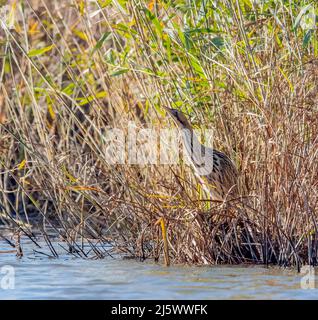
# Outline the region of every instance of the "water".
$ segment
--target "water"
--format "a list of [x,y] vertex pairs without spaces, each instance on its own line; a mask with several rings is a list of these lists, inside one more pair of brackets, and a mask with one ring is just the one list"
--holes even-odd
[[[64,256],[57,259],[50,259],[42,255],[34,255],[33,246],[29,243],[24,243],[23,247],[25,254],[21,259],[16,258],[14,253],[0,253],[0,269],[5,265],[13,266],[15,274],[15,288],[5,290],[0,288],[0,299],[7,299],[318,299],[318,289],[305,290],[301,288],[300,283],[302,275],[293,270],[285,270],[277,268],[266,268],[258,266],[249,267],[241,266],[221,266],[207,267],[173,266],[168,268],[164,266],[150,262],[139,262],[132,260],[114,259],[108,258],[101,260],[86,260]],[[9,250],[8,245],[0,242],[0,250]],[[0,275],[1,285],[5,275],[2,271]]]

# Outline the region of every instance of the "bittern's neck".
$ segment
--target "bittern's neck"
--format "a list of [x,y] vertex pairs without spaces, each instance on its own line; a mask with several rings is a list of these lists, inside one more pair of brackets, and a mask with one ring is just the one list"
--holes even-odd
[[205,146],[200,143],[197,137],[192,128],[189,129],[185,128],[183,130],[182,128],[182,133],[183,143],[186,151],[188,155],[193,160],[196,158],[199,162],[199,160],[204,154],[204,152]]
[[190,131],[194,131],[193,130],[191,125],[184,116],[182,116],[178,113],[177,113],[173,115],[173,119],[175,123],[181,130],[186,129]]
[[[179,128],[180,126],[181,130],[187,130],[192,133],[193,131],[193,129],[189,122],[186,120],[184,120],[178,119],[179,123]],[[181,122],[182,121],[184,122]]]
[[209,151],[208,153],[209,148],[207,148],[202,144],[199,141],[193,130],[183,130],[182,133],[183,138],[184,150],[190,163],[195,169],[196,174],[200,176],[207,176],[212,172],[213,168],[213,161],[208,157]]

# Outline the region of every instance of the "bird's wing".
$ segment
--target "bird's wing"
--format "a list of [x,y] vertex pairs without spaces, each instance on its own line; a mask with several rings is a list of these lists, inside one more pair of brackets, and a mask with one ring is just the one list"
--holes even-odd
[[237,184],[238,172],[235,166],[229,157],[223,153],[217,150],[209,149],[208,153],[213,162],[213,167],[210,173],[206,175],[206,178],[211,185],[211,189],[212,193],[217,194],[224,199],[229,193],[233,195],[237,194]]

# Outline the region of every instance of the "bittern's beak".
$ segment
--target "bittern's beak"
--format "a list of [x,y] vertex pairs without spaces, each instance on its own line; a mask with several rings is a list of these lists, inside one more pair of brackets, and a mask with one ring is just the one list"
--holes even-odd
[[163,106],[163,109],[167,111],[167,112],[171,114],[172,109],[169,108],[165,106]]
[[191,126],[188,122],[184,115],[179,111],[177,109],[173,109],[163,106],[164,109],[169,113],[173,120],[176,125],[181,128],[185,128],[191,130],[192,130]]
[[171,117],[174,123],[178,126],[180,126],[180,119],[179,121],[177,111],[176,109],[172,109],[164,106],[163,107],[166,111],[169,115],[170,114]]
[[167,111],[166,112],[170,114],[171,115],[174,120],[176,116],[175,114],[175,110],[167,107],[165,106],[163,106],[163,109]]

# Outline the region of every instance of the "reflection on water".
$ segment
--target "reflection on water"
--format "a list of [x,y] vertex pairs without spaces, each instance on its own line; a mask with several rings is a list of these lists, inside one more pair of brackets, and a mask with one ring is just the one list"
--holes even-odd
[[[17,259],[13,253],[0,253],[0,267],[7,265],[13,266],[15,271],[15,289],[6,290],[0,289],[0,298],[5,299],[318,299],[318,289],[307,290],[301,289],[300,284],[301,275],[292,270],[284,270],[276,268],[266,268],[257,266],[249,267],[236,266],[232,267],[225,266],[205,267],[174,266],[167,268],[161,265],[148,262],[137,262],[133,260],[112,259],[94,260],[86,260],[67,257],[63,256],[58,259],[50,259],[44,256],[34,255],[32,245],[24,243],[25,256],[21,259]],[[7,245],[0,243],[0,250],[8,249]],[[0,273],[0,278],[4,276]]]

